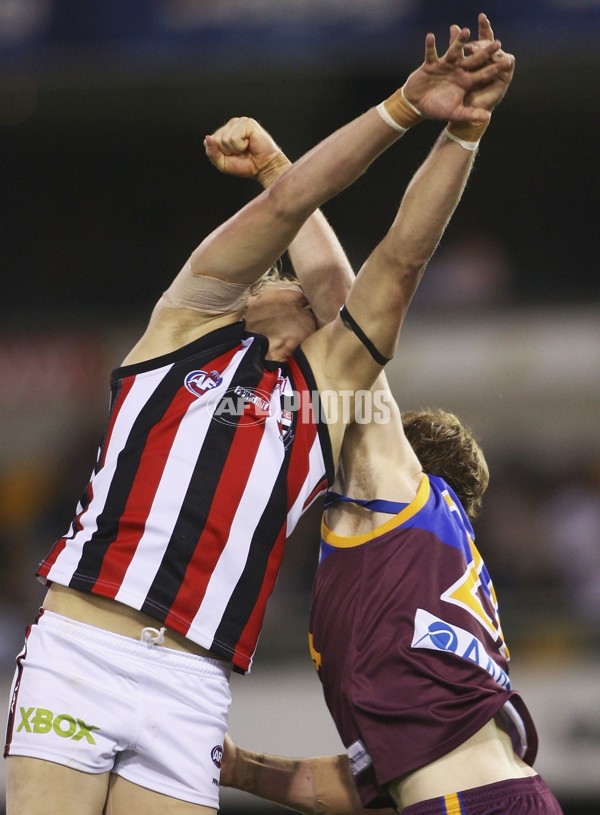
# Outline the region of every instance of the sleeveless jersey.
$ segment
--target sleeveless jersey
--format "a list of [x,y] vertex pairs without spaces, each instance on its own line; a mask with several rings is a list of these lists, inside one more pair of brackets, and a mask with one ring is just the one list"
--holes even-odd
[[320,561],[314,581],[310,620],[310,643],[313,660],[322,682],[325,698],[350,758],[363,804],[391,805],[384,785],[439,758],[465,741],[498,713],[504,718],[517,754],[531,764],[538,748],[534,724],[520,696],[511,687],[508,670],[509,654],[501,628],[496,597],[490,576],[476,547],[472,527],[456,495],[441,478],[424,475],[415,499],[369,535],[339,537],[323,524]]
[[108,424],[95,468],[69,531],[55,545],[38,570],[38,578],[114,599],[143,612],[234,664],[237,672],[249,672],[265,612],[280,566],[285,541],[304,511],[326,487],[332,476],[333,466],[327,426],[322,422],[316,387],[308,362],[299,349],[285,365],[264,360],[269,345],[265,337],[247,332],[242,322],[220,328],[173,352],[149,361],[118,368],[111,376],[111,403]]

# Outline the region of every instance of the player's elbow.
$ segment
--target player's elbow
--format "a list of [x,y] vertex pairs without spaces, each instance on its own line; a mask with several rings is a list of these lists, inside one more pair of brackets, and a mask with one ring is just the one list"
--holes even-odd
[[386,260],[385,265],[390,307],[394,309],[399,308],[405,308],[412,297],[420,280],[428,258],[413,257],[409,259],[396,256],[392,256]]
[[317,207],[312,194],[291,174],[286,174],[265,191],[266,199],[266,204],[269,208],[270,216],[275,220],[281,222],[303,222]]

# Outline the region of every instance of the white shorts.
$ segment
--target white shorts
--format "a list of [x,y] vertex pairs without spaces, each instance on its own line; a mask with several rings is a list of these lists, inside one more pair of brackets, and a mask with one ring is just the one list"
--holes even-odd
[[45,611],[29,630],[24,648],[18,658],[9,714],[5,755],[20,755],[44,759],[90,773],[113,772],[138,785],[189,802],[218,808],[220,768],[230,700],[229,664],[125,637]]

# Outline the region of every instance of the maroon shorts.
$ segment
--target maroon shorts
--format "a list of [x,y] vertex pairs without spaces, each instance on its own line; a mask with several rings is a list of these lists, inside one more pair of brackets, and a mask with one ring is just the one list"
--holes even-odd
[[528,778],[507,780],[428,800],[402,809],[400,815],[563,815],[562,809],[551,791],[539,775]]

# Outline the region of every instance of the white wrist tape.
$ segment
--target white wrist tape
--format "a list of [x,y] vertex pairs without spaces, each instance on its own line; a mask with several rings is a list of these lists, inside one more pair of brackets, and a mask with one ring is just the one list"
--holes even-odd
[[381,102],[376,108],[377,111],[386,124],[396,131],[402,134],[406,133],[408,129],[399,125],[390,115],[386,110],[384,102]]
[[467,141],[458,137],[452,133],[446,127],[445,131],[448,138],[452,140],[468,151],[474,151],[479,147],[480,140],[474,141]]
[[416,106],[407,99],[404,89],[404,85],[400,89],[400,93],[403,99],[406,104],[412,111],[418,117],[422,118],[423,114]]
[[404,87],[401,87],[375,108],[381,117],[392,129],[401,134],[406,133],[408,129],[421,121],[423,117],[420,111],[407,99],[404,91]]

